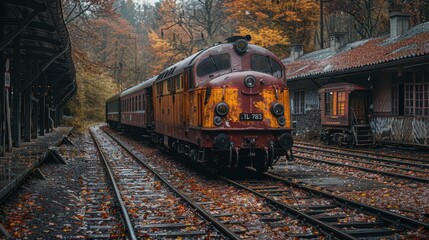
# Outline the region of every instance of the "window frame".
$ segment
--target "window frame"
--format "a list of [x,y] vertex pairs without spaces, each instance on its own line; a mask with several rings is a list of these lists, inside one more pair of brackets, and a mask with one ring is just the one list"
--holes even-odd
[[[230,70],[232,66],[231,61],[231,57],[229,53],[225,52],[220,54],[210,55],[201,61],[200,61],[196,67],[196,73],[197,77],[201,78],[209,75],[214,73],[218,73],[224,71],[228,71]],[[228,61],[221,61],[220,63],[225,63],[227,62],[228,64],[226,67],[222,65],[216,64],[218,63],[215,58],[223,55],[228,57]],[[209,70],[210,71],[200,72],[205,69],[202,67],[208,62],[212,63],[210,64],[212,65],[206,64],[207,68],[210,67],[215,67],[215,71]],[[221,67],[223,68],[218,68]]]
[[293,114],[299,115],[300,114],[304,114],[305,112],[305,92],[304,90],[300,90],[298,91],[294,91],[293,94]]
[[336,117],[344,117],[346,114],[346,91],[342,90],[340,91],[336,90],[338,91],[326,91],[325,94],[325,116]]

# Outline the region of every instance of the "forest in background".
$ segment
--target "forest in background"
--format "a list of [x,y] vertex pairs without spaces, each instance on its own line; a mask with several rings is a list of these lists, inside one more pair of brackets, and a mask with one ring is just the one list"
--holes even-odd
[[72,42],[73,57],[77,72],[78,92],[68,105],[65,113],[72,116],[71,124],[82,129],[89,123],[104,121],[104,104],[106,99],[122,90],[135,85],[157,74],[168,66],[201,49],[212,45],[234,35],[252,35],[251,43],[268,48],[282,58],[288,57],[291,44],[304,44],[304,51],[309,52],[322,48],[329,47],[329,32],[346,32],[347,42],[383,35],[389,32],[389,13],[397,11],[411,14],[410,23],[413,26],[429,20],[429,4],[427,0],[160,0],[153,5],[144,2],[138,3],[132,0],[62,0],[64,20],[68,28]]

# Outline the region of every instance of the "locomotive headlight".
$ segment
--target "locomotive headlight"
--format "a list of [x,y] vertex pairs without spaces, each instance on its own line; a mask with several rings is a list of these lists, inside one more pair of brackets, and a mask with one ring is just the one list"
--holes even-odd
[[279,125],[284,126],[286,122],[286,120],[284,116],[280,116],[277,120],[279,124]]
[[293,138],[291,134],[289,133],[284,133],[279,137],[278,142],[281,147],[285,149],[290,149],[293,145]]
[[284,113],[284,106],[280,103],[274,102],[271,106],[271,111],[273,115],[278,116],[282,116]]
[[241,56],[242,55],[247,51],[248,45],[247,41],[244,39],[240,39],[236,41],[235,41],[234,45],[234,49],[237,54]]
[[254,76],[247,76],[244,81],[244,84],[249,88],[253,88],[256,84],[256,80]]
[[218,116],[215,116],[213,120],[215,125],[218,126],[220,126],[222,122],[222,118]]
[[220,116],[224,116],[228,113],[229,109],[229,107],[225,102],[222,102],[218,103],[215,107],[215,112]]

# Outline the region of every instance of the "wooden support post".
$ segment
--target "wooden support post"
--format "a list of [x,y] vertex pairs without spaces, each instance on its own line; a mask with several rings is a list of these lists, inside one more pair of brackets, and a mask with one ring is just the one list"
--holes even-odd
[[13,53],[13,66],[14,66],[12,74],[12,80],[13,98],[12,102],[13,112],[12,137],[14,147],[19,147],[21,144],[21,101],[20,84],[21,79],[20,76],[21,68],[20,60],[21,58],[19,40],[16,40],[14,44]]
[[11,125],[11,115],[10,111],[9,94],[9,90],[10,89],[6,88],[5,93],[5,115],[6,119],[5,120],[7,140],[6,142],[7,148],[6,146],[7,151],[11,151],[12,145]]
[[53,147],[49,148],[48,156],[46,160],[49,162],[53,162],[63,164],[67,164],[67,163],[61,156],[58,152],[58,149],[60,149],[56,147]]
[[43,73],[40,77],[38,86],[40,86],[38,89],[40,94],[39,97],[39,113],[41,114],[38,114],[39,118],[39,134],[40,136],[44,136],[46,124],[46,100],[44,92],[45,92],[46,78],[46,74],[44,71]]
[[[5,124],[4,118],[5,120],[4,114],[5,116],[5,96],[4,91],[5,93],[5,87],[4,76],[5,70],[4,65],[5,67],[4,60],[4,51],[0,49],[0,156],[4,156],[5,150],[5,134],[6,136],[5,129]],[[3,41],[4,37],[4,25],[0,25],[0,41]]]
[[33,97],[33,95],[32,94],[31,101],[31,106],[32,104],[31,113],[31,127],[32,125],[31,132],[31,138],[33,139],[37,139],[38,137],[38,122],[39,108],[38,106],[39,102],[37,98]]
[[[24,110],[23,108],[24,116],[24,141],[26,142],[30,142],[31,140],[31,111],[32,113],[31,104],[31,89],[26,89],[22,94],[23,98]],[[26,62],[25,66],[27,67],[26,74],[26,79],[31,78],[32,66],[31,56],[31,52],[32,51],[28,50],[25,61]]]
[[32,173],[33,177],[34,177],[41,180],[46,180],[45,176],[43,174],[39,168],[35,168]]

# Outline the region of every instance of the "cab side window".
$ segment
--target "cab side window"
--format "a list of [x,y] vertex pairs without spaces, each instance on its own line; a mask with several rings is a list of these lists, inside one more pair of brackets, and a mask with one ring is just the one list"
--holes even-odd
[[265,56],[258,54],[252,54],[251,57],[251,69],[260,72],[266,73],[272,75],[277,78],[281,78],[283,75],[283,71],[279,63],[278,63],[273,59],[267,56]]
[[197,75],[200,77],[216,72],[223,70],[230,69],[231,67],[230,58],[229,54],[225,53],[222,54],[210,56],[201,62],[197,67]]

